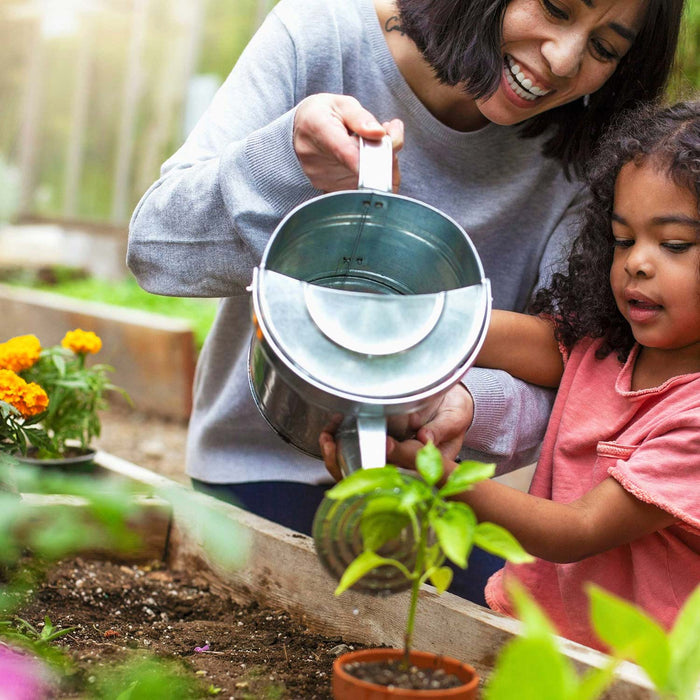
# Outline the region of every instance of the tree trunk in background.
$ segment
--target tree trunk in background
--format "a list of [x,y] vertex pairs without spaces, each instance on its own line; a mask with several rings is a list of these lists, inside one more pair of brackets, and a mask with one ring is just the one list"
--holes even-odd
[[19,148],[19,164],[21,183],[18,209],[20,215],[32,212],[36,181],[37,155],[42,102],[44,63],[44,43],[41,30],[41,23],[38,17],[34,23],[32,36],[27,48],[27,76],[21,113],[22,117]]
[[92,28],[89,24],[89,18],[81,14],[78,40],[79,44],[76,68],[76,75],[74,93],[71,112],[71,122],[66,155],[65,180],[66,178],[63,212],[66,217],[73,217],[77,216],[80,181],[82,172],[90,90],[91,72],[91,62],[93,51],[93,39]]
[[149,0],[134,0],[134,10],[131,39],[129,44],[127,68],[125,76],[121,122],[117,145],[117,160],[115,172],[115,186],[112,205],[111,222],[122,223],[128,219],[129,211],[130,178],[135,139],[136,118],[143,84],[143,72],[141,63],[145,38]]

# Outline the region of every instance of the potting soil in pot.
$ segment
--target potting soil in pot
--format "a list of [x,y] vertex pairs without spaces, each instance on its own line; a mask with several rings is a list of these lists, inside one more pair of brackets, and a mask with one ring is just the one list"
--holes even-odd
[[379,685],[418,690],[441,690],[462,686],[463,682],[453,674],[448,673],[443,669],[423,668],[411,665],[406,666],[400,659],[380,662],[352,662],[342,666],[346,672],[361,680]]

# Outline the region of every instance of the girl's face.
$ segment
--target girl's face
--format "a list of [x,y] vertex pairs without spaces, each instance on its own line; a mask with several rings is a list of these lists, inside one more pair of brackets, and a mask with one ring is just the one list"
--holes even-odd
[[642,24],[646,10],[646,0],[511,0],[506,8],[503,23],[502,46],[503,63],[500,85],[494,94],[476,102],[480,112],[489,121],[502,125],[511,125],[594,92],[599,89],[614,72],[621,58],[626,54]]
[[610,275],[611,286],[618,308],[630,325],[636,340],[645,347],[666,351],[681,352],[686,358],[692,356],[700,362],[700,220],[697,201],[690,191],[677,185],[652,161],[648,160],[640,165],[630,162],[623,166],[616,181],[612,219],[612,227],[615,249]]

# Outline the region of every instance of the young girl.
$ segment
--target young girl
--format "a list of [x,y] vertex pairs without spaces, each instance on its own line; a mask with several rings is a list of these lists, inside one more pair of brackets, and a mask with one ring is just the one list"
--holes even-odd
[[[581,233],[575,243],[567,274],[556,275],[549,289],[539,292],[533,309],[537,316],[495,311],[478,365],[502,369],[531,383],[560,387],[529,495],[489,480],[463,496],[481,519],[497,522],[510,530],[537,559],[533,564],[506,567],[492,576],[486,587],[486,601],[494,610],[513,614],[504,586],[508,577],[518,577],[545,608],[563,636],[591,646],[598,646],[589,625],[585,583],[592,581],[642,607],[668,629],[689,593],[700,581],[700,161],[700,101],[657,110],[645,109],[629,116],[602,144],[590,177],[593,195]],[[390,444],[389,461],[409,467],[420,442]]]

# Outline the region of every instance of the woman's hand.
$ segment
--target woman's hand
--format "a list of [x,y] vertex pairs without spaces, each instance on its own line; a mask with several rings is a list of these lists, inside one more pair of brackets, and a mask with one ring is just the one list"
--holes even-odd
[[342,474],[339,466],[337,462],[336,449],[336,444],[333,432],[326,430],[319,436],[319,445],[324,463],[330,475],[336,482],[342,480]]
[[422,426],[415,426],[417,440],[426,445],[430,440],[439,449],[445,459],[450,460],[456,459],[462,447],[466,430],[470,427],[473,419],[474,409],[473,398],[462,384],[458,384],[446,393],[433,418]]
[[403,145],[403,123],[397,119],[382,124],[353,97],[330,94],[319,94],[306,97],[296,108],[293,131],[293,145],[303,170],[315,188],[327,192],[358,188],[359,144],[357,136],[377,141],[387,134],[391,137],[394,157],[392,177],[393,191],[398,191],[400,176],[397,154]]
[[[419,423],[411,426],[416,432],[416,439],[399,442],[389,436],[387,440],[387,462],[401,467],[414,468],[415,453],[425,444],[432,440],[447,461],[454,461],[461,450],[465,433],[472,421],[474,406],[472,397],[463,385],[459,384],[446,393],[434,417],[423,425]],[[319,440],[319,445],[326,468],[335,481],[339,481],[342,477],[337,461],[336,446],[334,435],[341,418],[338,417],[335,422],[331,421],[321,434]],[[410,420],[421,420],[417,413]]]

